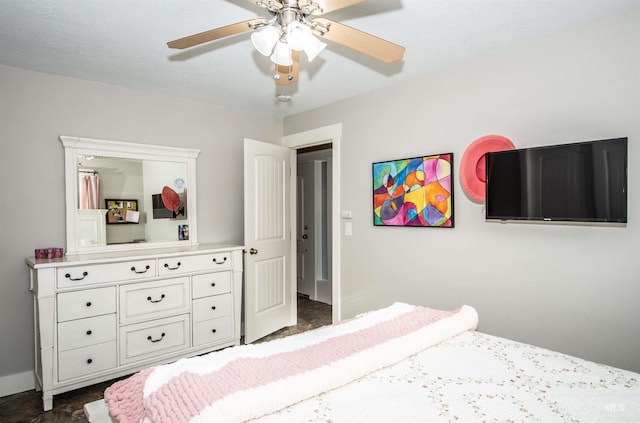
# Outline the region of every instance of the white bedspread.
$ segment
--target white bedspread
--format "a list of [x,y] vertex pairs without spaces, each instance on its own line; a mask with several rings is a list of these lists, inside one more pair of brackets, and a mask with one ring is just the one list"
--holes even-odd
[[476,332],[466,332],[436,346],[427,349],[399,363],[366,376],[351,384],[317,396],[276,413],[254,421],[256,423],[311,422],[351,423],[362,422],[374,423],[400,422],[407,423],[422,422],[511,422],[640,423],[640,374],[602,365],[537,347]]

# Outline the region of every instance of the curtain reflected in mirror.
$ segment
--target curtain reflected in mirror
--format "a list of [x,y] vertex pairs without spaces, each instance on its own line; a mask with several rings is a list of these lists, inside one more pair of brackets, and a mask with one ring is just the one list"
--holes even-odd
[[94,171],[79,170],[78,181],[79,179],[79,209],[100,209],[100,176]]

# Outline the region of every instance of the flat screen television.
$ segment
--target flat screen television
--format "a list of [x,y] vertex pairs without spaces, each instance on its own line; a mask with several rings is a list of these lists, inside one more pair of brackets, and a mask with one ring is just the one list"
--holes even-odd
[[627,223],[627,138],[611,139],[486,153],[486,219],[506,221],[512,220],[576,222]]

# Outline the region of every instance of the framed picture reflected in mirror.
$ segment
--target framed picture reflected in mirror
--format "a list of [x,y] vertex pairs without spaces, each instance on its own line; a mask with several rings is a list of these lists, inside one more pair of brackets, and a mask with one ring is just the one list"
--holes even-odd
[[121,224],[138,223],[139,221],[138,200],[105,199],[105,207],[107,210],[107,224]]

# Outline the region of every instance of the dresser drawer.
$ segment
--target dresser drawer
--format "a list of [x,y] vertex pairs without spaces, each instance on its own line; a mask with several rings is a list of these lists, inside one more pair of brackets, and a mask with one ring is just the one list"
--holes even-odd
[[223,341],[232,338],[233,331],[232,328],[232,317],[231,315],[218,318],[195,323],[193,329],[193,345],[196,346]]
[[58,324],[58,350],[63,351],[116,340],[117,330],[116,314],[112,314],[76,320],[69,321]]
[[59,381],[62,381],[117,367],[116,366],[116,341],[104,343],[71,350],[59,353],[58,370]]
[[222,270],[231,268],[231,252],[225,252],[223,253],[218,253],[206,254],[182,257],[164,258],[159,260],[158,274],[161,276],[185,273],[206,271],[211,270]]
[[185,313],[189,311],[190,292],[189,285],[189,276],[185,277],[126,285],[120,286],[120,323],[126,323],[165,316],[172,314]]
[[193,322],[196,322],[224,316],[231,314],[232,307],[231,294],[223,294],[221,295],[201,298],[193,301]]
[[116,309],[116,287],[98,288],[57,294],[57,300],[58,322],[62,322],[77,319],[107,314],[115,313]]
[[198,298],[231,292],[231,272],[226,271],[224,272],[220,272],[197,275],[193,276],[193,298]]
[[146,260],[130,261],[114,263],[83,265],[68,267],[62,267],[57,269],[57,284],[58,288],[66,288],[108,282],[127,280],[134,280],[156,276],[156,263],[154,259],[148,259]]
[[188,348],[190,343],[189,314],[137,324],[120,327],[120,356],[121,364],[124,364]]

